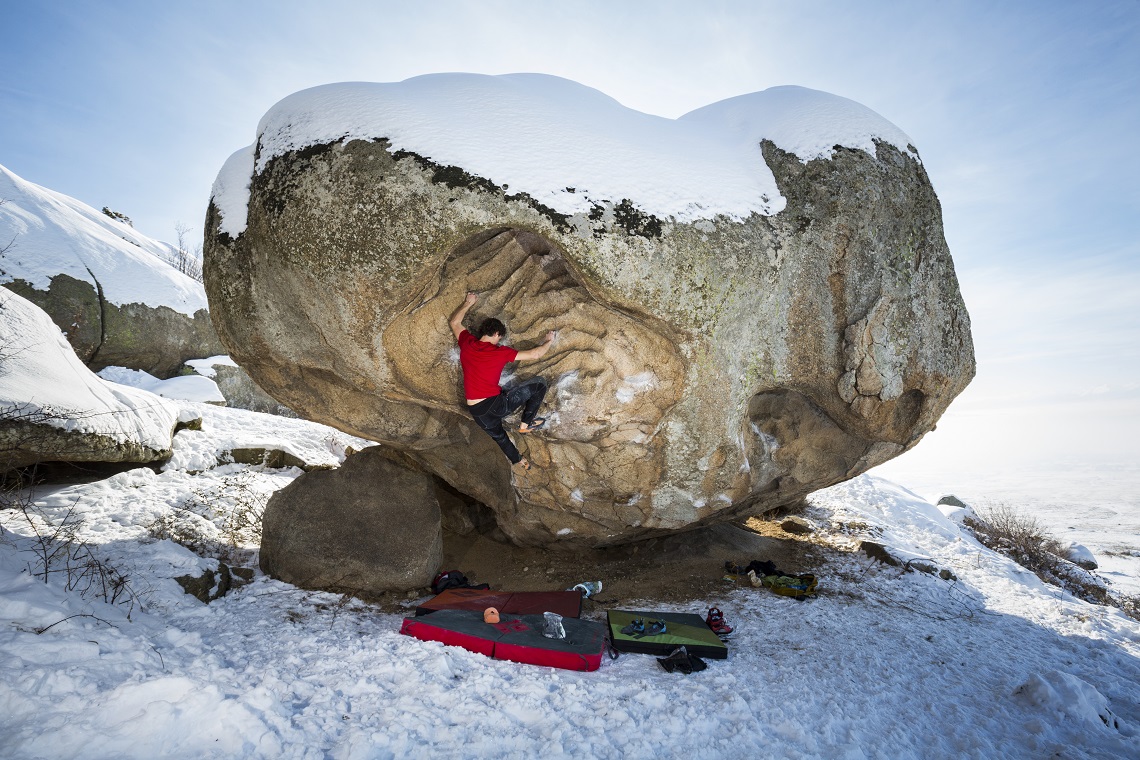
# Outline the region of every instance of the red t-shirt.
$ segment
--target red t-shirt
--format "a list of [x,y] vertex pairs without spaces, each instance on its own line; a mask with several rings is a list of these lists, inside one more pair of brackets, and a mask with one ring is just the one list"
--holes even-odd
[[493,397],[501,393],[500,380],[502,370],[505,364],[515,361],[518,352],[512,348],[479,340],[464,329],[458,337],[465,395],[467,399],[481,399]]

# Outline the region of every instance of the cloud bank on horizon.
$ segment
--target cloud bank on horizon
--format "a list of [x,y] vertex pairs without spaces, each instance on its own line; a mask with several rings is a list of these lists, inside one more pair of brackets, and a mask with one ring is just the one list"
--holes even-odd
[[[215,174],[235,147],[249,143],[251,128],[273,103],[304,88],[341,81],[397,81],[439,71],[511,72],[536,71],[562,76],[602,91],[631,109],[670,118],[718,100],[789,83],[821,90],[863,103],[913,136],[944,207],[946,233],[973,319],[979,376],[946,415],[943,426],[907,457],[928,457],[932,465],[953,453],[983,462],[987,455],[1057,458],[1064,445],[1127,457],[1139,453],[1130,433],[1140,421],[1140,319],[1134,306],[1140,293],[1140,155],[1129,149],[1140,115],[1140,6],[1128,0],[1080,6],[1057,2],[997,6],[979,1],[940,6],[817,4],[727,3],[699,11],[679,2],[654,5],[654,11],[590,2],[547,8],[519,2],[441,3],[425,8],[381,8],[362,2],[332,2],[316,7],[206,2],[161,6],[134,0],[109,13],[94,4],[35,4],[7,10],[11,42],[0,51],[4,71],[21,73],[0,87],[0,162],[33,183],[129,214],[150,237],[169,238],[177,221],[200,225]],[[1003,426],[995,422],[1012,414],[1022,422]]]

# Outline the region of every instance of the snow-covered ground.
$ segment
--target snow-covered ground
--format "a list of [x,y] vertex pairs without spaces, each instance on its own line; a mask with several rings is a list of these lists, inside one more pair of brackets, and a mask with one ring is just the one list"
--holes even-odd
[[[319,425],[185,401],[173,402],[203,417],[203,430],[178,432],[173,460],[159,473],[140,468],[96,483],[38,490],[34,499],[44,517],[58,522],[71,509],[86,520],[79,533],[105,561],[128,574],[141,609],[63,590],[63,572],[39,580],[29,524],[9,511],[0,550],[0,742],[7,758],[258,757],[291,758],[486,757],[672,757],[710,753],[722,757],[1135,757],[1140,719],[1140,624],[1113,610],[1075,600],[979,545],[930,503],[886,480],[865,476],[813,496],[814,519],[870,535],[953,571],[956,582],[879,565],[856,553],[822,568],[819,598],[800,603],[757,588],[731,589],[717,603],[737,630],[728,658],[693,676],[667,675],[650,656],[624,655],[593,673],[573,673],[504,662],[399,635],[400,616],[327,594],[302,591],[262,576],[206,606],[170,580],[217,564],[154,534],[163,517],[190,503],[206,532],[223,524],[226,505],[263,497],[300,473],[219,463],[234,446],[274,446],[314,463],[336,463],[358,441]],[[703,613],[709,599],[676,608]]]
[[1002,467],[974,470],[952,465],[942,472],[908,464],[902,460],[885,464],[876,471],[906,483],[919,494],[933,501],[950,492],[981,510],[1003,504],[1035,518],[1062,542],[1075,542],[1092,550],[1101,572],[1117,589],[1140,596],[1140,464],[1133,462],[1067,461],[1043,462],[1034,466]]

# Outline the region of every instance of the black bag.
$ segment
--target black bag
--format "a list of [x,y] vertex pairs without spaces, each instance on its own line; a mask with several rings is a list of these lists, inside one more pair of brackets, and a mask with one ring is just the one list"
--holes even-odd
[[433,593],[438,594],[448,589],[455,588],[488,589],[491,587],[485,583],[476,585],[472,585],[464,574],[457,570],[452,570],[439,573],[432,582],[432,589]]

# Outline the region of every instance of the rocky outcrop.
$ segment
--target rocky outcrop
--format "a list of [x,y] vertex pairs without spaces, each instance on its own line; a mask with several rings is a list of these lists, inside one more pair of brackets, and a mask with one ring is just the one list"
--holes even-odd
[[305,473],[270,498],[263,515],[260,567],[268,575],[305,588],[336,590],[368,596],[429,586],[442,560],[441,518],[432,477],[391,461],[379,446],[351,455],[339,469]]
[[[276,153],[260,142],[250,181],[244,229],[233,232],[216,197],[207,217],[205,276],[213,318],[228,352],[268,393],[302,415],[399,449],[456,490],[492,508],[501,529],[516,542],[538,544],[566,541],[605,545],[732,519],[770,509],[856,475],[913,447],[974,375],[969,322],[944,238],[938,200],[914,151],[880,139],[865,149],[836,146],[829,156],[805,160],[768,139],[755,146],[787,202],[779,212],[680,220],[651,213],[627,198],[593,200],[587,211],[566,214],[465,167],[438,164],[377,134],[374,139],[336,139]],[[515,347],[535,346],[547,329],[559,330],[558,344],[542,361],[517,367],[518,375],[542,375],[551,382],[549,431],[520,442],[536,467],[526,474],[516,471],[464,411],[455,344],[446,321],[468,290],[483,294],[468,322],[494,315],[507,323]]]
[[149,463],[171,457],[172,438],[179,416],[178,407],[150,393],[104,381],[84,367],[46,314],[29,301],[0,288],[0,472],[43,462]]
[[248,373],[239,367],[216,365],[214,378],[228,405],[232,407],[293,418],[297,416],[294,412],[268,395],[249,377]]
[[224,353],[213,327],[209,313],[204,309],[197,311],[192,317],[162,305],[154,307],[139,303],[117,305],[105,300],[99,286],[61,274],[52,277],[48,291],[37,290],[20,278],[2,285],[33,302],[47,313],[65,335],[79,357],[95,372],[111,365],[143,370],[160,378],[176,376],[185,360]]

